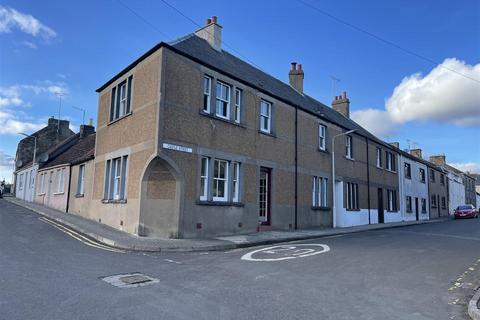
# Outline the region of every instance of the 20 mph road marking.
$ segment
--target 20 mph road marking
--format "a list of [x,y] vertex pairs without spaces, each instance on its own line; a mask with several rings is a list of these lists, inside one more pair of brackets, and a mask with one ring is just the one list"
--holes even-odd
[[330,246],[323,244],[296,244],[292,245],[282,245],[269,247],[256,250],[250,252],[246,254],[241,257],[242,260],[251,261],[279,261],[307,257],[311,256],[316,255],[330,251]]

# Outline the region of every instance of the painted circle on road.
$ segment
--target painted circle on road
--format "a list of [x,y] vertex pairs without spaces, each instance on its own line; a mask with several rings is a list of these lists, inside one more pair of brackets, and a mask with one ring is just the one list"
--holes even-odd
[[307,257],[311,256],[316,255],[330,251],[330,246],[323,244],[293,244],[291,245],[282,245],[269,247],[256,250],[247,253],[241,257],[242,260],[251,261],[279,261]]

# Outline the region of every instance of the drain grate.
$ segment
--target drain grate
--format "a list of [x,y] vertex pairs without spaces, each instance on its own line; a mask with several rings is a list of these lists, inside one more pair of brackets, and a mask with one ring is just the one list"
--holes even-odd
[[159,280],[145,275],[140,273],[132,273],[126,274],[115,275],[99,278],[102,280],[114,286],[121,288],[131,288],[149,285],[154,284],[159,282]]

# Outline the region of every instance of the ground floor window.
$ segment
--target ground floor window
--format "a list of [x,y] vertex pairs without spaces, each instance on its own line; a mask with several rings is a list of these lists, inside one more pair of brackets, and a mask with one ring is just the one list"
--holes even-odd
[[406,211],[408,212],[412,212],[412,197],[410,196],[406,196]]
[[79,171],[77,185],[77,194],[79,195],[83,195],[84,193],[84,187],[85,169],[85,165],[83,164],[79,166]]
[[122,200],[126,199],[126,193],[125,191],[127,170],[128,156],[123,156],[108,160],[107,160],[106,164],[105,181],[105,193],[104,198],[107,200]]
[[397,211],[397,206],[396,191],[394,190],[387,190],[387,210],[391,212]]
[[436,196],[435,195],[431,195],[431,206],[432,208],[436,208],[437,206]]
[[421,207],[422,213],[426,213],[427,211],[426,199],[424,198],[422,198],[421,201]]
[[312,205],[315,207],[327,207],[328,203],[327,202],[327,178],[321,177],[313,177],[312,190]]
[[357,210],[359,209],[358,200],[358,184],[348,182],[347,185],[346,195],[347,197],[347,209],[350,210]]
[[446,209],[446,197],[442,197],[441,199],[441,203],[442,209]]
[[200,194],[199,199],[202,201],[207,201],[209,200],[225,202],[231,201],[234,202],[239,202],[240,194],[240,163],[231,161],[206,157],[201,157],[200,180]]
[[64,191],[64,175],[65,169],[58,169],[56,173],[57,175],[57,193],[63,193]]

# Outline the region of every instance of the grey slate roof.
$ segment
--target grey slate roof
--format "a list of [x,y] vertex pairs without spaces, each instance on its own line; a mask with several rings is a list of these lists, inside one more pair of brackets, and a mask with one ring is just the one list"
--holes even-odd
[[[62,145],[58,145],[56,149],[51,150],[53,156],[45,162],[40,165],[40,169],[48,168],[59,165],[73,165],[87,161],[94,158],[95,148],[95,142],[96,134],[94,133],[87,136],[83,138],[80,138],[80,133],[78,133],[72,137],[69,144],[66,148],[62,148]],[[60,152],[55,152],[58,150]]]

